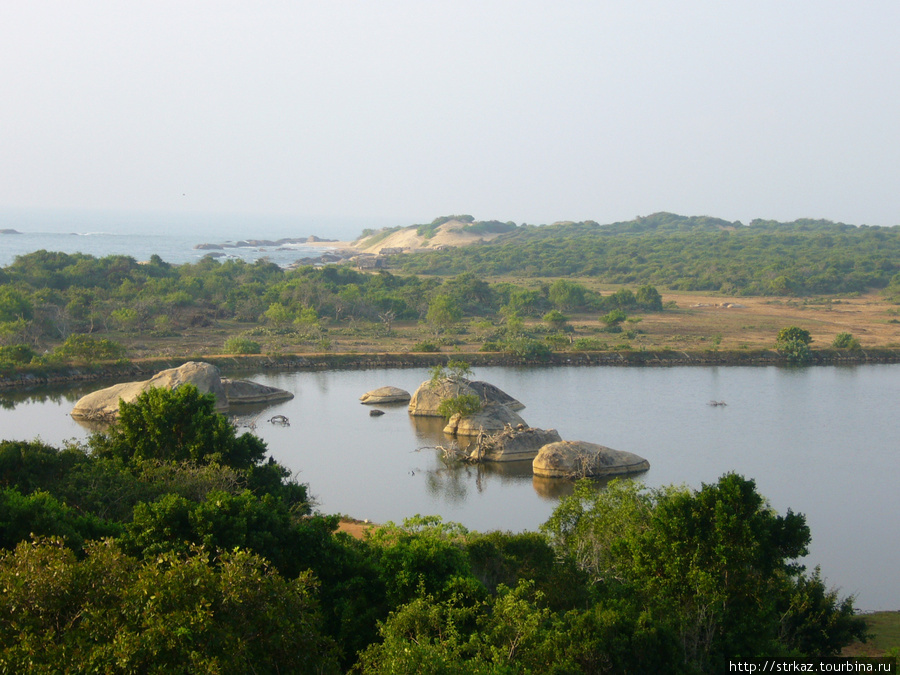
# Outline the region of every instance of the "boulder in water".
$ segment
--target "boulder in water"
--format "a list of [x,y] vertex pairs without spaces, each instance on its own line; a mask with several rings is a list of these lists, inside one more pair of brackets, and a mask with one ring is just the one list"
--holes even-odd
[[504,405],[496,403],[488,403],[479,412],[469,415],[463,416],[458,413],[452,416],[443,431],[447,434],[458,436],[477,436],[482,433],[491,434],[503,431],[507,427],[525,426],[524,420],[516,413]]
[[359,398],[362,404],[378,404],[410,401],[411,397],[408,391],[392,386],[386,386],[368,392]]
[[633,453],[615,450],[601,445],[580,441],[559,441],[543,446],[533,461],[533,471],[536,476],[573,478],[589,476],[593,477],[618,475],[641,472],[649,469],[649,461]]
[[216,411],[225,412],[231,404],[265,403],[291,399],[294,395],[284,390],[242,380],[233,381],[221,377],[218,368],[209,363],[199,362],[189,362],[179,367],[161,371],[148,380],[118,384],[91,393],[81,398],[75,405],[71,413],[72,417],[89,421],[110,422],[118,417],[120,399],[130,403],[147,390],[154,388],[176,389],[185,384],[192,384],[202,393],[211,393],[216,397]]
[[514,428],[507,427],[497,433],[484,437],[480,437],[473,448],[469,452],[469,461],[503,462],[533,460],[543,446],[561,440],[559,433],[553,429],[546,430],[523,426]]
[[431,381],[423,382],[412,396],[409,406],[409,414],[416,416],[429,416],[438,417],[442,416],[438,409],[442,401],[462,395],[475,395],[484,403],[497,403],[505,405],[510,410],[522,410],[524,405],[495,386],[485,382],[446,378],[433,385]]

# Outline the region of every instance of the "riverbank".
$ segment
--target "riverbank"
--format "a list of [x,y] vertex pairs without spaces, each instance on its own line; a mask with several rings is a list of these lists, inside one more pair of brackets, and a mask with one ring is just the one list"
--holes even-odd
[[[787,358],[773,350],[693,351],[660,350],[654,351],[621,350],[597,352],[554,352],[541,359],[527,359],[511,354],[498,352],[356,353],[316,353],[297,355],[247,355],[241,356],[191,355],[180,358],[172,357],[74,364],[26,365],[0,374],[0,389],[17,389],[38,386],[95,381],[120,381],[144,379],[163,369],[177,367],[190,360],[200,360],[214,364],[225,372],[294,371],[395,368],[425,368],[444,363],[452,359],[461,359],[473,366],[610,366],[615,367],[638,366],[648,367],[687,366],[791,366]],[[900,349],[879,348],[854,351],[832,349],[812,351],[810,366],[851,365],[900,362]]]

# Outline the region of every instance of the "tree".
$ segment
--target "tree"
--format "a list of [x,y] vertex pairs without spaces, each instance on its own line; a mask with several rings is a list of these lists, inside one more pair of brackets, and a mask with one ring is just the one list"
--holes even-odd
[[462,316],[462,311],[458,304],[452,300],[449,296],[443,295],[438,295],[433,298],[429,304],[426,316],[426,321],[433,327],[436,338],[442,332],[461,320]]
[[557,310],[555,309],[547,313],[542,318],[542,320],[556,330],[561,330],[566,326],[569,318]]
[[106,435],[96,433],[90,440],[91,446],[99,456],[118,457],[129,462],[140,462],[144,460],[191,461],[201,464],[218,463],[240,469],[249,468],[262,461],[266,450],[264,442],[247,432],[239,436],[226,417],[215,412],[215,397],[211,394],[201,394],[195,385],[187,384],[174,389],[154,388],[144,392],[131,404],[120,400],[119,417]]
[[[848,613],[846,602],[826,593],[818,575],[807,577],[795,559],[806,554],[811,536],[804,517],[789,510],[785,516],[776,515],[757,492],[754,481],[728,473],[717,482],[694,491],[683,488],[649,490],[629,481],[614,481],[606,491],[595,491],[587,481],[579,481],[574,495],[564,499],[543,528],[559,552],[572,557],[597,583],[620,597],[633,597],[659,627],[669,625],[678,637],[683,659],[690,669],[719,673],[728,657],[779,653],[825,654],[865,633],[865,627]],[[806,622],[817,627],[816,631],[794,630]]]
[[809,331],[795,326],[782,328],[778,334],[776,340],[776,348],[779,353],[785,355],[790,363],[797,364],[803,364],[808,363],[811,358],[811,354],[809,346],[812,341]]
[[584,305],[585,293],[586,289],[579,284],[562,279],[558,279],[549,287],[549,299],[556,308],[562,310],[572,310]]
[[321,615],[315,599],[315,580],[307,572],[290,581],[273,572],[262,558],[237,549],[214,558],[202,548],[193,548],[186,554],[164,553],[141,562],[124,554],[110,541],[92,543],[81,560],[56,539],[20,543],[14,552],[0,553],[0,670],[7,672],[30,672],[309,673],[339,673],[336,646],[320,632]]
[[617,326],[627,319],[627,315],[620,309],[614,309],[600,317],[600,321],[606,324],[609,328]]
[[635,294],[635,298],[638,305],[643,309],[649,311],[662,311],[663,307],[662,298],[656,288],[648,284],[643,286],[639,287]]

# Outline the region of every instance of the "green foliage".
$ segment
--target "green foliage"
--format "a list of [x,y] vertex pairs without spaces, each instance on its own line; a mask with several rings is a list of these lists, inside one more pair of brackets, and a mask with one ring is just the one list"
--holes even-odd
[[13,551],[0,555],[0,670],[7,672],[123,672],[338,673],[335,644],[319,632],[320,618],[311,577],[306,573],[290,581],[271,571],[262,559],[242,551],[224,553],[215,561],[202,549],[193,549],[185,556],[165,554],[140,562],[127,556],[108,542],[92,544],[81,561],[55,539],[21,544]]
[[627,319],[627,315],[620,309],[614,309],[607,313],[607,314],[600,317],[600,321],[604,323],[609,327],[616,326]]
[[523,337],[507,340],[502,343],[502,351],[506,352],[527,361],[532,362],[546,361],[550,356],[552,352],[550,346],[546,343],[536,339]]
[[18,344],[16,345],[6,345],[0,346],[0,365],[10,364],[15,365],[29,363],[38,354],[26,345]]
[[139,462],[144,460],[191,461],[200,464],[217,463],[240,469],[248,468],[262,460],[267,448],[262,441],[247,433],[237,436],[235,429],[224,416],[215,412],[215,397],[211,394],[200,394],[196,387],[188,384],[174,389],[153,388],[143,393],[132,403],[120,401],[119,418],[106,435],[96,433],[91,439],[91,446],[99,456],[117,458],[130,462]]
[[80,515],[74,510],[43,491],[36,491],[26,496],[15,489],[8,488],[0,490],[0,548],[10,549],[33,536],[57,536],[62,538],[70,548],[80,550],[86,540],[117,534],[119,529],[116,525],[107,523],[92,515]]
[[125,347],[118,343],[104,338],[99,339],[88,335],[72,334],[67,338],[63,344],[55,349],[53,353],[54,358],[88,362],[116,360],[122,358],[126,352]]
[[247,338],[235,337],[231,337],[225,341],[224,346],[225,352],[231,354],[257,354],[261,353],[261,345],[257,342],[251,340]]
[[428,310],[426,316],[426,321],[431,325],[434,330],[436,335],[450,327],[462,319],[462,310],[458,304],[453,299],[446,295],[438,295],[433,297],[428,306]]
[[[451,275],[467,271],[487,277],[512,274],[536,277],[593,277],[605,283],[628,284],[637,282],[682,290],[704,290],[746,295],[818,294],[857,292],[888,287],[900,272],[900,230],[889,227],[859,227],[826,221],[799,220],[789,224],[757,220],[748,225],[705,217],[686,217],[668,213],[659,213],[629,221],[605,225],[589,222],[519,227],[495,240],[479,246],[411,254],[405,257],[402,268],[406,273]],[[648,311],[658,311],[658,306],[651,297],[635,298]],[[900,297],[900,280],[891,286],[887,297]],[[596,307],[607,311],[614,306]]]
[[481,399],[475,394],[462,394],[457,396],[443,399],[438,406],[437,412],[445,419],[449,420],[453,415],[458,414],[462,416],[473,415],[482,409]]
[[855,351],[861,350],[861,345],[858,339],[854,337],[851,333],[845,332],[841,332],[836,335],[832,343],[832,347],[838,349],[845,349]]
[[411,349],[411,351],[416,352],[439,352],[441,348],[437,344],[431,341],[426,340],[414,344]]
[[556,330],[561,330],[568,322],[569,318],[557,310],[554,309],[547,313],[542,318],[542,320]]
[[610,349],[609,344],[605,341],[590,337],[583,337],[579,338],[576,338],[572,346],[573,350],[580,351],[605,351]]
[[569,310],[577,308],[584,304],[586,290],[582,285],[562,279],[558,279],[551,284],[549,291],[549,298],[552,304],[559,310]]
[[777,343],[784,343],[796,341],[808,345],[812,342],[812,339],[809,331],[795,326],[782,328],[779,332],[776,339]]
[[[578,482],[574,496],[564,499],[544,528],[557,550],[575,560],[600,585],[636,596],[658,626],[669,625],[676,635],[685,664],[705,672],[719,672],[728,658],[738,654],[800,653],[809,655],[833,653],[837,643],[846,644],[849,635],[861,636],[863,629],[834,594],[827,594],[818,575],[807,577],[794,559],[806,554],[811,535],[803,517],[788,511],[786,516],[776,516],[756,491],[754,482],[730,473],[712,485],[703,485],[698,492],[682,489],[648,490],[630,482],[613,481],[605,492],[594,491],[587,481]],[[798,622],[820,627],[822,632],[800,634],[791,627],[795,611],[806,617]]]
[[7,285],[0,286],[0,323],[12,322],[18,319],[30,319],[33,315],[33,307],[27,296],[20,291]]
[[635,299],[638,306],[647,311],[662,311],[663,307],[662,298],[656,288],[648,284],[639,287],[635,294]]
[[787,358],[790,363],[797,365],[802,365],[808,363],[811,359],[811,353],[809,345],[812,341],[809,331],[795,326],[782,328],[779,332],[776,341],[776,349]]
[[406,520],[403,526],[389,524],[375,531],[369,538],[373,546],[372,553],[378,562],[377,569],[386,586],[388,601],[395,606],[409,601],[423,593],[433,594],[439,597],[452,595],[456,579],[468,575],[468,563],[461,538],[465,531],[455,527],[447,527],[438,516],[424,518],[417,517]]
[[456,360],[450,359],[446,366],[438,364],[429,368],[429,383],[431,387],[435,387],[441,384],[445,380],[449,380],[455,383],[460,383],[473,376],[474,372],[468,362],[460,360]]
[[259,497],[248,491],[236,494],[213,490],[201,501],[192,501],[175,494],[167,494],[153,503],[140,503],[135,506],[132,521],[126,525],[121,544],[125,551],[143,557],[151,557],[167,551],[186,553],[194,546],[202,546],[214,554],[241,548],[262,556],[284,575],[290,577],[296,576],[303,568],[298,565],[302,562],[301,540],[295,530],[296,523],[286,504],[270,495]]

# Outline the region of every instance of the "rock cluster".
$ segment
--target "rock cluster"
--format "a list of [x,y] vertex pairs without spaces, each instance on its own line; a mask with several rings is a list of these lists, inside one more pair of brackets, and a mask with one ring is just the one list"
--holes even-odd
[[532,461],[532,469],[535,476],[555,478],[596,477],[636,473],[650,469],[647,460],[632,453],[614,450],[601,445],[580,441],[564,441],[555,429],[546,430],[529,427],[515,411],[526,407],[521,403],[492,384],[458,378],[447,378],[436,383],[424,382],[411,397],[408,409],[412,416],[440,417],[439,407],[443,401],[459,396],[474,395],[483,403],[480,411],[468,415],[454,414],[442,431],[448,435],[467,439],[468,447],[456,453],[455,457],[471,462],[486,462]]

